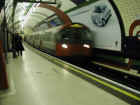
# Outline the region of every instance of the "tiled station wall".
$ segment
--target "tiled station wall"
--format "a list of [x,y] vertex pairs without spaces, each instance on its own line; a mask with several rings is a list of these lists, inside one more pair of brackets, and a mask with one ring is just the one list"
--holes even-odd
[[[121,17],[122,17],[125,29],[126,36],[130,35],[129,34],[129,29],[131,24],[137,19],[139,19],[140,21],[140,0],[114,0],[114,1],[116,5],[119,10]],[[140,26],[139,26],[135,28],[134,33],[135,35],[136,33],[136,32],[140,31]]]

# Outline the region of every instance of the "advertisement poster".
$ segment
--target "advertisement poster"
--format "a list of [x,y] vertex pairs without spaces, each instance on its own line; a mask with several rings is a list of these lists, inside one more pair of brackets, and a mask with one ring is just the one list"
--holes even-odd
[[92,40],[94,44],[93,43],[94,48],[96,48],[108,50],[117,51],[121,51],[121,31],[120,27],[119,22],[115,13],[111,5],[108,1],[109,0],[102,0],[95,2],[89,5],[76,10],[69,13],[68,14],[72,21],[72,22],[81,23],[87,26],[92,32]]

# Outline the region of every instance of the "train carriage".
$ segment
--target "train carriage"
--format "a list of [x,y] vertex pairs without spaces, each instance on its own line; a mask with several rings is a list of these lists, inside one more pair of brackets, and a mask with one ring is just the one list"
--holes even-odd
[[29,40],[26,41],[31,44],[33,46],[42,50],[50,53],[58,57],[64,58],[68,58],[72,59],[75,58],[80,61],[91,57],[92,55],[93,42],[91,40],[91,35],[92,35],[90,31],[87,27],[82,24],[78,23],[72,23],[74,24],[64,26],[64,25],[59,26],[40,32],[36,32],[32,34],[34,35],[27,36]]

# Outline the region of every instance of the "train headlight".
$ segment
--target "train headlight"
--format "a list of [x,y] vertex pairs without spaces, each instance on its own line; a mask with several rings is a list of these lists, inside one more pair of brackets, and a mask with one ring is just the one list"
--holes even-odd
[[63,49],[64,48],[68,48],[68,45],[66,44],[62,44]]
[[86,44],[84,44],[83,47],[88,48],[90,48],[90,45]]

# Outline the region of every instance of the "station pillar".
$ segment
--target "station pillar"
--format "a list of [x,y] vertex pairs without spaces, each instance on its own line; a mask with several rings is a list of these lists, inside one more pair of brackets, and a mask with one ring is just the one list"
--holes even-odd
[[8,89],[9,85],[8,87],[8,81],[6,69],[6,63],[4,54],[2,46],[2,42],[0,39],[0,89]]

